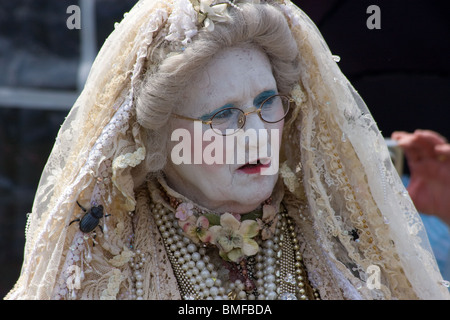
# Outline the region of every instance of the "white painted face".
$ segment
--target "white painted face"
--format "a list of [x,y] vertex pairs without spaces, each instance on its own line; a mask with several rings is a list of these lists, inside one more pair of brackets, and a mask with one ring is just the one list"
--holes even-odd
[[[239,144],[231,144],[230,141],[237,142],[237,135],[227,136],[214,135],[208,142],[202,134],[211,131],[209,125],[186,119],[172,118],[173,129],[181,133],[182,138],[172,136],[171,148],[172,152],[165,170],[169,186],[201,206],[220,212],[245,213],[254,209],[271,195],[278,177],[278,158],[281,133],[285,121],[268,123],[261,120],[257,113],[251,113],[246,118],[245,125],[242,129],[246,132],[252,129],[258,134],[260,129],[268,133],[267,139],[258,139],[258,146],[266,144],[271,164],[244,165],[250,161],[255,161],[248,150],[255,147],[254,139],[247,139],[246,157],[245,161],[237,159]],[[278,93],[268,57],[262,51],[252,47],[232,47],[224,50],[215,55],[192,80],[183,94],[183,104],[176,108],[175,112],[184,116],[206,120],[219,109],[230,106],[237,107],[245,111],[254,110],[254,106],[270,95]],[[180,155],[184,152],[176,152],[183,143],[185,155],[191,151],[192,160],[179,164],[174,154]],[[223,151],[223,162],[208,164],[207,154],[216,155]],[[223,148],[218,148],[212,153],[213,142],[222,142]],[[270,166],[273,174],[262,174]],[[262,159],[260,153],[257,158],[264,162],[268,159]],[[231,154],[231,158],[226,159]]]

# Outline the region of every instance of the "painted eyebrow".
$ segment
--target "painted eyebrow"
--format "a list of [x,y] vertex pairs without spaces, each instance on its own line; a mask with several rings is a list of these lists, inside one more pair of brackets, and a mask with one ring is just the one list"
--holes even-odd
[[211,119],[213,115],[222,110],[226,108],[235,107],[232,103],[228,103],[223,106],[219,108],[218,108],[211,112],[207,114],[202,115],[199,119],[203,121],[207,121]]
[[277,94],[278,93],[274,90],[266,90],[261,93],[255,98],[253,102],[254,106],[258,107],[267,99],[272,96]]
[[[267,90],[257,95],[253,101],[254,106],[258,106],[268,98],[271,96],[275,95],[278,93],[274,90]],[[205,121],[210,120],[212,116],[221,110],[226,109],[224,108],[236,107],[233,103],[228,103],[223,106],[219,108],[218,108],[211,112],[207,114],[202,115],[202,116],[198,118],[203,121]]]

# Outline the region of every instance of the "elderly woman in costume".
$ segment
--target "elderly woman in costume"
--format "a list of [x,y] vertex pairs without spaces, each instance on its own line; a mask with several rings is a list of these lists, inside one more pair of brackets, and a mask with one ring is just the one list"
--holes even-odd
[[62,127],[42,177],[27,227],[24,265],[18,282],[8,295],[8,299],[415,299],[447,299],[449,295],[428,244],[423,225],[391,162],[384,140],[364,103],[339,70],[335,60],[314,25],[303,12],[289,1],[234,1],[142,0],[130,11],[104,44],[93,66],[85,87]]

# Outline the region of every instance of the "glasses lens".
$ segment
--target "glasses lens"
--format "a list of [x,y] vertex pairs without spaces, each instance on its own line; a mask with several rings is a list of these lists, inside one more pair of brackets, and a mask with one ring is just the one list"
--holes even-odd
[[274,95],[263,102],[261,106],[261,116],[263,120],[267,122],[274,123],[282,120],[287,114],[289,110],[290,106],[290,99],[286,96],[278,95]]
[[245,122],[245,116],[243,111],[237,108],[225,108],[214,115],[211,120],[211,126],[214,131],[222,135],[226,135],[226,130],[236,130],[242,128]]

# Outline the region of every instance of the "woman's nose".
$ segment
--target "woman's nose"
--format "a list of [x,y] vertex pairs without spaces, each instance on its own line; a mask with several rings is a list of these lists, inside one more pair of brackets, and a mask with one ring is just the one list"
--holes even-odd
[[246,115],[246,120],[244,128],[245,130],[252,129],[256,130],[257,131],[261,129],[266,129],[266,124],[260,117],[257,110],[255,108],[254,112],[251,112]]
[[246,147],[247,151],[247,161],[254,161],[260,156],[261,150],[267,150],[269,142],[268,141],[268,134],[266,124],[259,116],[258,112],[253,112],[248,114],[244,128],[246,137],[245,142]]

